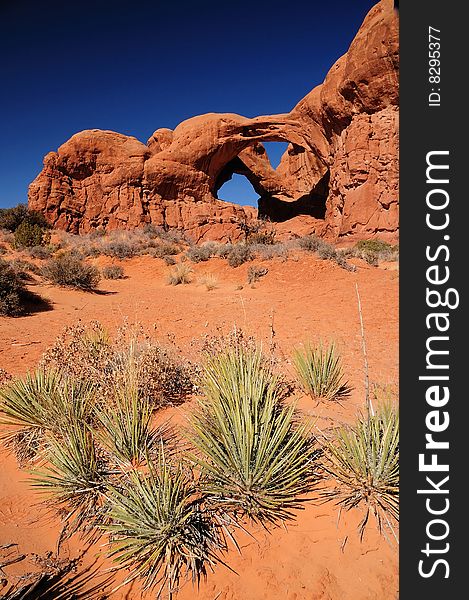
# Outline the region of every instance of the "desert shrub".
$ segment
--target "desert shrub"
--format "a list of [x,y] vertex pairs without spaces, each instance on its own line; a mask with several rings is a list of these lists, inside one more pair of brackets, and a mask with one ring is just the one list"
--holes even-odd
[[235,268],[253,259],[253,254],[251,249],[248,245],[244,244],[235,244],[231,249],[228,255],[227,259],[230,266]]
[[399,520],[399,506],[398,502],[399,486],[399,414],[396,405],[388,404],[380,407],[375,414],[360,415],[354,426],[343,426],[335,432],[332,439],[326,444],[325,453],[326,459],[325,468],[335,483],[335,487],[325,493],[326,497],[334,499],[347,510],[361,505],[365,506],[365,515],[360,524],[360,531],[362,537],[371,512],[377,520],[378,527],[382,531],[383,521],[392,528],[392,519]]
[[257,282],[268,273],[268,269],[264,267],[256,266],[250,266],[248,269],[248,274],[247,272],[248,279],[248,283],[251,284]]
[[18,316],[24,313],[24,302],[27,295],[27,291],[22,280],[15,269],[14,269],[6,262],[0,259],[0,315],[9,316]]
[[164,259],[168,256],[174,256],[180,253],[180,247],[175,244],[167,242],[162,242],[148,249],[148,254],[155,258],[160,258]]
[[229,255],[233,248],[233,244],[229,243],[223,244],[221,243],[217,245],[216,252],[216,256],[220,257],[221,258],[228,258]]
[[66,328],[56,341],[45,353],[40,363],[42,368],[57,370],[71,378],[92,382],[99,391],[99,395],[104,398],[113,398],[116,386],[120,384],[129,361],[129,354],[134,355],[137,367],[139,392],[140,398],[147,399],[155,407],[182,402],[193,390],[191,366],[177,357],[176,352],[163,346],[146,334],[140,326],[123,325],[113,338],[100,323],[95,321],[89,324],[79,324],[73,327]]
[[321,400],[331,400],[346,396],[350,393],[350,388],[345,380],[340,358],[336,351],[334,343],[332,343],[326,347],[321,344],[316,347],[311,346],[308,342],[303,349],[295,349],[293,356],[293,363],[295,367],[299,383],[304,392],[311,395],[314,399]]
[[348,263],[346,259],[346,255],[336,249],[330,244],[314,235],[299,237],[297,242],[301,249],[308,251],[317,253],[318,257],[324,260],[330,260],[334,262],[339,266],[344,269],[352,272],[356,270],[355,266]]
[[324,244],[323,240],[322,240],[315,235],[311,234],[298,238],[298,244],[301,249],[313,252],[316,252]]
[[102,254],[112,257],[122,259],[126,259],[135,256],[139,253],[139,248],[137,243],[129,239],[116,239],[103,242],[101,246],[101,250]]
[[17,248],[27,248],[42,245],[48,243],[50,239],[50,235],[49,231],[40,225],[31,223],[27,221],[23,221],[17,228],[14,233],[14,246]]
[[251,249],[254,254],[258,258],[262,260],[270,260],[274,258],[282,258],[283,260],[287,260],[289,255],[289,246],[285,243],[277,243],[268,245],[256,244],[251,244]]
[[204,244],[199,246],[195,245],[189,248],[185,253],[188,259],[195,263],[207,261],[211,258],[216,255],[216,251],[218,245],[212,242],[208,242]]
[[44,265],[41,271],[43,276],[52,283],[60,286],[76,288],[84,290],[93,290],[98,284],[101,277],[98,269],[94,266],[86,263],[81,259],[71,254],[65,254],[52,258]]
[[165,263],[167,266],[171,266],[176,264],[176,260],[171,256],[164,256],[163,259]]
[[244,232],[246,244],[270,245],[275,243],[276,233],[274,225],[268,221],[260,219],[250,222],[244,222],[240,224],[240,229]]
[[394,261],[398,259],[398,247],[377,239],[372,239],[368,240],[362,240],[356,243],[354,247],[351,249],[352,255],[362,259],[372,266],[377,266],[380,261]]
[[218,280],[215,275],[211,274],[204,274],[199,280],[200,284],[205,286],[207,290],[207,291],[211,291],[217,288],[218,286]]
[[51,246],[44,246],[39,245],[28,248],[28,253],[31,258],[43,260],[50,258],[54,252],[54,248]]
[[10,232],[15,232],[22,223],[27,223],[31,225],[36,225],[43,229],[47,229],[49,225],[42,214],[36,211],[30,210],[26,204],[20,204],[15,207],[0,209],[0,229],[4,229]]
[[167,278],[167,283],[170,285],[189,284],[192,280],[193,269],[188,264],[184,263],[179,263],[168,273]]
[[297,419],[293,405],[287,406],[283,404],[285,389],[280,378],[273,371],[271,365],[258,348],[251,348],[245,344],[236,344],[217,353],[209,355],[203,369],[201,387],[204,395],[191,419],[191,430],[187,433],[196,450],[195,460],[202,477],[202,487],[212,503],[241,518],[248,517],[254,521],[277,523],[294,517],[292,511],[301,507],[303,496],[309,491],[314,480],[313,467],[315,454],[314,445],[307,425]]
[[109,486],[108,496],[112,523],[106,527],[111,534],[109,555],[121,566],[131,571],[126,582],[139,578],[143,580],[144,589],[157,589],[156,597],[160,599],[165,588],[170,599],[177,591],[180,580],[191,577],[193,582],[199,582],[201,576],[205,576],[207,566],[211,567],[217,563],[219,553],[226,549],[226,543],[209,511],[205,507],[203,498],[198,491],[190,472],[179,463],[169,464],[162,450],[155,466],[150,463],[148,472],[132,471],[119,486]]
[[102,275],[104,279],[112,280],[121,279],[125,278],[123,266],[118,265],[111,265],[103,267],[102,271]]
[[31,279],[29,273],[40,274],[40,268],[35,264],[20,258],[17,258],[10,261],[10,267],[14,269],[17,272],[18,276],[25,280]]

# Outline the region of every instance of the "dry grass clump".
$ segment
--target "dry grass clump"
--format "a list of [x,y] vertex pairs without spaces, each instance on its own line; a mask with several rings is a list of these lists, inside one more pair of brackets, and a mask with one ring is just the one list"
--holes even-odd
[[375,516],[380,532],[386,524],[394,535],[393,521],[399,521],[399,413],[396,405],[389,403],[381,406],[375,414],[360,415],[354,426],[344,426],[335,431],[332,437],[325,446],[325,469],[333,480],[335,487],[324,494],[327,498],[334,499],[347,510],[363,505],[365,509],[365,514],[359,526],[361,538],[371,513]]
[[331,400],[338,399],[348,396],[351,390],[345,379],[340,357],[337,353],[334,343],[325,346],[321,343],[317,347],[313,347],[310,343],[306,343],[302,349],[295,349],[293,356],[293,362],[301,388],[314,399],[319,400]]
[[171,285],[189,284],[192,280],[193,270],[189,264],[185,263],[179,263],[168,273],[166,279],[168,284]]
[[334,262],[343,269],[353,272],[357,269],[355,266],[348,263],[346,259],[347,253],[337,249],[332,245],[319,238],[316,235],[312,234],[298,238],[297,243],[301,249],[316,253],[318,257],[324,260],[330,260]]
[[110,265],[102,268],[102,275],[104,279],[113,280],[124,279],[125,275],[123,267],[119,265]]
[[47,261],[40,271],[43,277],[52,283],[64,287],[69,287],[89,291],[94,290],[97,286],[101,278],[100,272],[94,265],[88,264],[80,258],[71,254],[63,254]]
[[200,285],[204,285],[206,287],[207,291],[211,291],[217,288],[218,286],[218,281],[217,277],[213,274],[208,273],[201,276],[198,281]]

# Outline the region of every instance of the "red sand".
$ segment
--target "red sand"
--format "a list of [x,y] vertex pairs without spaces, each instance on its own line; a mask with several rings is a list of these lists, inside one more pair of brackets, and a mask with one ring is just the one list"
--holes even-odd
[[[101,281],[100,289],[108,294],[93,294],[38,285],[31,288],[53,301],[53,310],[14,319],[0,318],[0,367],[11,373],[20,374],[35,366],[44,351],[67,325],[97,319],[112,329],[120,325],[124,317],[139,321],[154,332],[155,337],[164,340],[170,335],[186,356],[194,356],[195,346],[190,343],[205,334],[214,335],[219,327],[227,333],[234,324],[268,342],[273,328],[280,355],[288,361],[293,347],[306,340],[335,339],[342,355],[347,376],[354,389],[351,397],[341,404],[327,403],[315,407],[308,397],[300,397],[299,407],[307,413],[319,415],[318,427],[329,425],[331,420],[350,421],[363,404],[364,392],[363,360],[355,287],[358,282],[362,303],[371,381],[384,384],[396,384],[398,379],[398,274],[394,265],[378,269],[360,263],[357,273],[349,273],[332,263],[301,253],[297,258],[283,262],[277,259],[263,263],[270,272],[252,288],[246,283],[248,264],[232,270],[222,258],[194,265],[194,283],[175,287],[165,284],[165,274],[169,269],[160,260],[144,257],[121,262],[129,278],[116,281]],[[393,600],[397,599],[398,573],[397,546],[379,537],[373,523],[367,528],[364,541],[360,542],[356,528],[363,514],[358,510],[342,514],[339,521],[337,507],[310,502],[286,530],[280,528],[267,532],[261,528],[253,530],[256,540],[245,536],[241,539],[242,554],[230,551],[227,561],[237,575],[220,565],[196,591],[189,582],[180,592],[178,599],[216,600]],[[28,485],[26,472],[18,470],[14,459],[2,452],[0,486],[0,545],[18,543],[18,553],[28,555],[25,560],[5,568],[7,575],[22,573],[30,568],[28,561],[33,553],[43,555],[56,549],[59,525],[46,519],[43,511],[37,507],[38,496]],[[196,281],[205,273],[214,273],[219,286],[210,292]],[[114,593],[112,599],[141,598],[141,593],[136,585]],[[78,541],[72,540],[62,546],[61,557],[76,556],[79,551]],[[175,411],[181,419],[192,403],[188,403]],[[111,262],[100,258],[99,264]]]

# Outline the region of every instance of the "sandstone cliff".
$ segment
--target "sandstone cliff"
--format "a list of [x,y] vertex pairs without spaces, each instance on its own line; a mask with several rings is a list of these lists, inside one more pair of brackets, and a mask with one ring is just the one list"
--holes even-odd
[[[137,227],[147,223],[184,229],[195,239],[239,239],[241,222],[255,218],[257,211],[217,200],[217,191],[235,172],[245,175],[259,194],[259,215],[284,224],[283,230],[295,231],[295,222],[300,221],[301,230],[315,232],[333,239],[379,236],[394,239],[398,230],[398,39],[397,16],[390,0],[381,0],[369,13],[346,54],[333,65],[322,84],[311,91],[290,113],[249,119],[235,114],[206,114],[184,121],[173,130],[157,129],[145,144],[132,137],[109,131],[89,130],[76,134],[56,151],[46,155],[43,170],[30,185],[28,200],[31,208],[43,212],[54,226],[74,232],[85,232],[102,226],[108,229]],[[271,168],[262,141],[285,141],[290,144],[277,169]]]

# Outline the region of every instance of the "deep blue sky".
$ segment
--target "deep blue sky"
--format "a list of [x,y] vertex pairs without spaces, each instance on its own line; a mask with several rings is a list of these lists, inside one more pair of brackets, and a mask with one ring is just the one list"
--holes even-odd
[[[249,117],[288,111],[309,91],[320,82],[336,59],[345,52],[369,9],[375,3],[371,0],[307,1],[250,0],[134,1],[0,0],[0,206],[9,206],[26,201],[28,185],[42,168],[42,158],[49,150],[55,150],[74,133],[87,128],[109,129],[132,135],[145,142],[154,130],[160,127],[172,128],[188,117],[207,112],[235,112]],[[225,185],[220,194],[224,199],[240,199],[251,188],[233,183]],[[279,154],[271,152],[273,162],[278,163]]]

